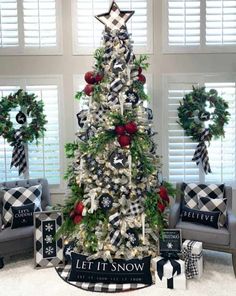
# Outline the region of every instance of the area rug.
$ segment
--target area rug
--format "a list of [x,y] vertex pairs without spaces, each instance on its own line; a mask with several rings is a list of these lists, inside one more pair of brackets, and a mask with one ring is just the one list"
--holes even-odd
[[[17,257],[7,262],[5,268],[0,271],[0,296],[25,296],[29,295],[38,296],[91,296],[109,295],[110,294],[88,292],[67,284],[58,276],[54,268],[37,270],[34,269],[33,259],[29,258],[21,258]],[[128,292],[111,294],[113,295],[130,296],[174,296],[201,296],[236,296],[236,279],[234,275],[232,266],[231,255],[212,251],[204,251],[204,274],[201,280],[189,280],[187,286],[187,290],[184,291],[161,289],[154,285],[143,289]]]

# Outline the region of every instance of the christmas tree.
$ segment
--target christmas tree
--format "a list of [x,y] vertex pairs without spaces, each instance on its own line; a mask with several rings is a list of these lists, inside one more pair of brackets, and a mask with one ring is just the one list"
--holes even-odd
[[169,203],[170,185],[159,180],[161,165],[160,158],[156,153],[156,146],[153,139],[155,134],[152,129],[153,114],[151,109],[145,107],[148,97],[143,89],[146,79],[142,72],[148,68],[147,56],[143,55],[136,58],[133,52],[131,37],[127,31],[126,24],[134,12],[130,11],[121,11],[114,1],[109,12],[95,17],[105,25],[103,36],[102,46],[96,50],[94,55],[95,61],[93,70],[85,74],[86,85],[83,91],[77,93],[76,97],[84,102],[87,107],[77,114],[79,127],[76,141],[66,145],[67,157],[73,160],[68,169],[66,176],[71,193],[63,209],[65,220],[60,232],[70,241],[74,242],[75,250],[86,255],[91,259],[101,258],[110,261],[114,258],[122,258],[126,259],[139,258],[150,255],[156,256],[158,252],[158,242],[159,234],[166,225],[165,210]]

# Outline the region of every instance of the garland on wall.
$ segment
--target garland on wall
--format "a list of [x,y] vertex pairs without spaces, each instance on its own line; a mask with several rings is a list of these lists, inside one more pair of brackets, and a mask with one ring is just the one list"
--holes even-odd
[[193,91],[185,95],[182,102],[180,102],[180,106],[178,108],[179,125],[185,130],[186,135],[191,137],[192,140],[198,142],[197,148],[196,149],[192,160],[196,162],[197,165],[201,164],[205,173],[211,173],[207,148],[205,142],[211,143],[210,142],[213,138],[216,139],[225,135],[224,127],[228,123],[230,118],[230,114],[228,111],[229,106],[227,102],[223,98],[219,96],[217,91],[213,89],[206,91],[204,87],[197,88],[193,87]]
[[[38,139],[42,137],[45,131],[46,131],[45,126],[47,122],[44,113],[44,105],[42,100],[37,100],[36,94],[29,94],[20,89],[15,93],[10,95],[2,98],[0,101],[0,136],[7,140],[10,145],[14,147],[12,156],[11,167],[13,166],[17,167],[19,171],[19,175],[26,172],[28,167],[26,157],[25,144],[33,142],[35,139],[38,144]],[[16,115],[15,120],[13,120],[11,115],[13,110],[15,109],[20,111]]]

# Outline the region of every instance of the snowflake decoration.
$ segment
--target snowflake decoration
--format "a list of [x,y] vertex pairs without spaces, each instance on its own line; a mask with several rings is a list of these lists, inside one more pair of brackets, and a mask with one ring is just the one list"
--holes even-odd
[[45,226],[46,231],[51,232],[53,229],[53,225],[49,223]]
[[50,246],[46,248],[45,251],[46,254],[49,255],[53,254],[54,250],[54,248]]
[[111,201],[109,197],[104,197],[102,201],[102,203],[105,208],[109,208],[111,205]]
[[135,234],[133,233],[129,233],[129,241],[133,244],[135,244],[137,239],[136,238]]
[[45,241],[47,244],[51,244],[53,242],[53,238],[52,235],[46,235],[45,240]]
[[129,96],[128,97],[131,102],[136,102],[136,96],[133,94],[129,94]]
[[167,248],[170,249],[174,248],[173,247],[173,243],[169,242],[167,244]]

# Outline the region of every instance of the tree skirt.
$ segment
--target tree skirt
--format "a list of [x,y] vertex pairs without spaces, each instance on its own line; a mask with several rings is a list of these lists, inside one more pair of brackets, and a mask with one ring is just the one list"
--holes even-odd
[[56,270],[58,274],[63,280],[69,284],[84,290],[96,292],[106,292],[110,293],[117,292],[121,292],[140,289],[147,287],[148,287],[148,285],[142,284],[112,284],[94,283],[76,282],[72,282],[68,281],[69,276],[71,268],[71,264],[67,264],[64,266],[56,268]]

